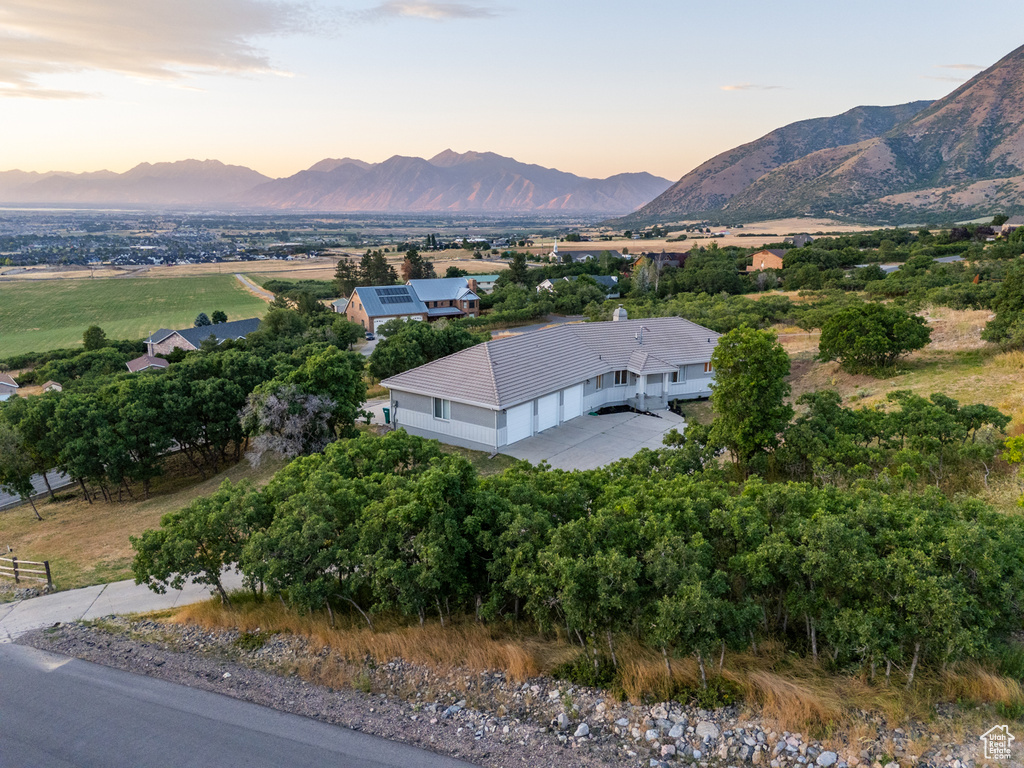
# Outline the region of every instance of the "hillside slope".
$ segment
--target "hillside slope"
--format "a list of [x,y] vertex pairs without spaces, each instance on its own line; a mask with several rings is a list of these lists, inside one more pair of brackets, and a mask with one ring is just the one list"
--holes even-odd
[[800,121],[778,129],[757,140],[720,154],[687,174],[660,196],[639,210],[630,218],[663,220],[699,216],[710,211],[719,211],[732,198],[745,190],[758,179],[774,169],[817,151],[856,143],[879,136],[920,112],[932,102],[919,101],[912,103],[888,107],[860,106],[838,116]]

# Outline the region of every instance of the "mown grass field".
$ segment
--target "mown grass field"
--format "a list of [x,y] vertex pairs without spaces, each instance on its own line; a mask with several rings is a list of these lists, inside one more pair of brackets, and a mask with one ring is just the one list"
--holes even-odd
[[0,283],[0,358],[16,354],[80,345],[85,329],[94,324],[103,328],[109,338],[142,339],[161,327],[178,328],[191,326],[198,313],[222,310],[233,320],[264,315],[267,303],[249,293],[232,274],[154,280],[142,278],[52,280]]

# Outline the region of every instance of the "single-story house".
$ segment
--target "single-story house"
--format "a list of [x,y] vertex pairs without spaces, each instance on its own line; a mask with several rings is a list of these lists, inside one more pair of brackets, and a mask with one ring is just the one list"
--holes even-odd
[[751,272],[769,270],[779,270],[783,269],[783,262],[785,254],[785,250],[781,249],[765,249],[752,254],[752,264],[746,268],[747,273]]
[[0,373],[0,402],[5,401],[16,394],[16,390],[20,388],[14,379],[8,373]]
[[1000,234],[1005,236],[1010,234],[1018,228],[1024,226],[1024,216],[1015,216],[1008,219],[1000,228]]
[[813,243],[814,239],[812,236],[806,233],[801,233],[784,239],[784,242],[791,243],[793,244],[795,248],[799,248],[804,247]]
[[472,277],[457,277],[452,278],[420,279],[407,281],[407,285],[412,288],[416,296],[426,305],[429,321],[445,317],[477,317],[480,312],[480,299],[476,291],[477,283]]
[[261,321],[258,317],[178,330],[160,329],[145,340],[148,355],[154,357],[159,354],[170,354],[175,348],[190,351],[199,349],[205,339],[213,336],[218,344],[228,340],[242,339],[259,328]]
[[622,255],[620,251],[610,249],[590,250],[574,250],[558,251],[558,243],[554,243],[553,249],[549,255],[554,261],[559,262],[570,260],[575,263],[580,263],[593,260],[599,260],[604,253],[608,253],[612,257],[621,259]]
[[149,369],[165,369],[169,366],[169,362],[165,359],[146,354],[125,363],[130,372],[134,373]]
[[349,300],[348,298],[340,298],[331,303],[332,308],[335,313],[344,314],[346,310]]
[[691,399],[708,396],[713,378],[711,356],[720,334],[679,317],[627,320],[625,310],[619,307],[612,322],[570,324],[492,340],[381,381],[389,390],[393,422],[410,433],[469,448],[494,451],[607,405],[630,405],[640,410],[665,409],[671,399]]
[[646,258],[652,262],[659,272],[669,267],[680,268],[684,266],[686,259],[690,256],[690,252],[667,252],[663,251],[659,253],[641,253],[634,261],[632,265],[632,270],[636,269],[642,259]]
[[58,392],[62,392],[63,388],[61,384],[53,380],[49,380],[42,385],[42,390],[44,393],[54,391]]
[[[587,275],[600,286],[604,288],[608,299],[620,297],[618,286],[618,276],[594,275]],[[537,285],[537,291],[553,291],[556,284],[561,281],[569,282],[573,282],[577,280],[578,276],[568,276],[562,278],[546,279]]]

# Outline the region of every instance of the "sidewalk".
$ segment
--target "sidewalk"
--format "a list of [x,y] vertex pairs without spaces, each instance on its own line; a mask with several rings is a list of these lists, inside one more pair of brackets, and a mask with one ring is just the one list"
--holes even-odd
[[[82,588],[0,605],[0,643],[11,642],[26,632],[55,624],[102,617],[112,614],[163,610],[206,600],[211,596],[211,588],[205,585],[187,584],[183,590],[169,590],[163,595],[157,594],[144,585],[136,585],[132,579],[113,583]],[[225,574],[222,580],[226,589],[236,589],[242,586],[242,576],[233,571]]]

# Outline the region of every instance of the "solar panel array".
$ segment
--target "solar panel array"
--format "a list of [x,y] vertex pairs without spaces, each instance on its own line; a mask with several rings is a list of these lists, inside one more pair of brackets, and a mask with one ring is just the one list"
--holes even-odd
[[377,294],[379,299],[382,304],[386,305],[415,303],[409,291],[408,287],[387,287],[377,289]]

